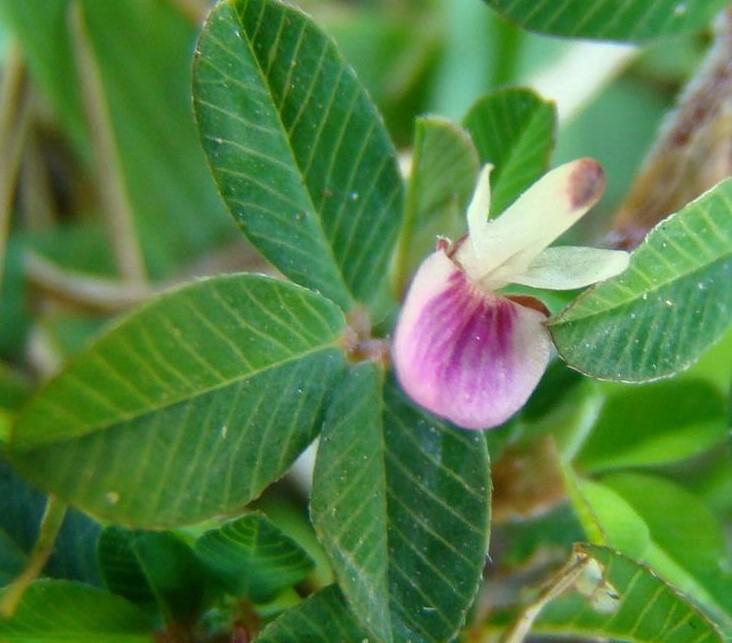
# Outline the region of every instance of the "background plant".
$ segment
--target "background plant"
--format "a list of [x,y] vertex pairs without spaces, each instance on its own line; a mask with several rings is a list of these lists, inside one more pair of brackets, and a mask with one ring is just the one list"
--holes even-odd
[[[0,210],[2,261],[0,408],[0,513],[1,641],[138,640],[384,641],[519,640],[531,632],[643,641],[719,641],[729,634],[732,609],[729,532],[732,482],[729,437],[732,217],[729,172],[732,18],[722,1],[627,3],[460,1],[301,3],[314,17],[274,0],[227,0],[214,7],[200,35],[205,1],[1,0],[3,81],[0,111]],[[634,250],[630,269],[620,277],[568,297],[539,293],[555,313],[549,324],[559,354],[526,407],[504,426],[485,434],[463,432],[414,407],[397,387],[388,365],[388,339],[405,286],[438,234],[461,235],[464,209],[480,163],[493,162],[494,214],[498,214],[551,165],[586,154],[600,159],[609,175],[609,193],[571,242],[596,241]],[[319,435],[312,480],[284,474]],[[635,47],[612,47],[572,38],[631,41]],[[402,179],[396,148],[410,168]]]

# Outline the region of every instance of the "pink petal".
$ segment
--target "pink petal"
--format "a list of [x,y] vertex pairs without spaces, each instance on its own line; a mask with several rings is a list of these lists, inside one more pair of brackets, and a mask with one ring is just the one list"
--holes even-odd
[[543,313],[474,286],[465,274],[441,249],[425,260],[414,278],[396,329],[392,352],[398,379],[408,395],[422,407],[466,429],[487,429],[501,424],[523,405],[537,384],[548,362],[551,344]]

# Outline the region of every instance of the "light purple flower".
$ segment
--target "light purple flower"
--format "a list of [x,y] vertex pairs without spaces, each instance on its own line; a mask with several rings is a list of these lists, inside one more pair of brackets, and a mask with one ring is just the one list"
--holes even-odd
[[497,292],[509,282],[547,289],[575,289],[617,275],[628,266],[629,255],[621,251],[574,247],[547,247],[595,204],[604,190],[605,180],[601,167],[593,159],[579,159],[548,172],[497,219],[488,221],[491,165],[483,168],[467,213],[468,235],[456,243],[440,240],[437,250],[422,263],[409,289],[395,333],[392,351],[398,379],[408,395],[424,408],[466,429],[487,429],[503,423],[525,403],[544,372],[550,356],[551,340],[544,323],[548,312],[541,302],[531,297],[508,296]]

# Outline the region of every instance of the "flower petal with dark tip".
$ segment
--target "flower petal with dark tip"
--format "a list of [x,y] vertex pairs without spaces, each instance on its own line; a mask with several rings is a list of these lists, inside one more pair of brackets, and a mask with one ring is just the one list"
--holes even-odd
[[433,413],[467,429],[486,429],[502,424],[524,404],[537,384],[549,361],[551,342],[549,334],[544,325],[545,315],[534,308],[525,306],[473,284],[467,275],[441,249],[426,259],[415,276],[406,299],[395,334],[392,352],[397,376],[406,393],[416,402]]

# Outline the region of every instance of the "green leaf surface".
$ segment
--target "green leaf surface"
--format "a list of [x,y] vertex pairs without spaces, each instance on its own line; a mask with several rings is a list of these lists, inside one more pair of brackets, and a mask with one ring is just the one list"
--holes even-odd
[[[95,0],[80,0],[89,37],[105,90],[104,101],[109,112],[115,146],[133,211],[135,225],[150,273],[155,277],[170,274],[177,267],[236,234],[208,171],[197,137],[190,105],[190,59],[197,28],[170,2],[99,2]],[[33,77],[49,99],[66,132],[88,160],[88,141],[90,137],[80,99],[80,86],[74,66],[67,19],[71,0],[0,0],[0,13],[21,44]]]
[[577,457],[578,466],[591,471],[628,467],[667,464],[696,455],[725,439],[728,434],[728,403],[713,384],[698,379],[684,379],[654,383],[637,387],[630,387],[623,385],[606,385],[607,396],[591,433]]
[[374,363],[363,363],[354,369],[335,392],[322,430],[314,472],[310,503],[311,518],[317,534],[331,559],[336,576],[352,610],[364,625],[379,641],[393,641],[389,589],[389,568],[386,464],[383,428],[383,371]]
[[732,327],[725,333],[720,341],[709,348],[691,368],[684,374],[684,378],[699,378],[714,386],[723,396],[729,396],[732,392]]
[[17,544],[4,529],[0,529],[0,588],[8,585],[12,580],[18,576],[25,566],[27,559],[26,555]]
[[487,95],[477,101],[470,109],[463,120],[463,124],[470,134],[478,151],[481,163],[490,163],[495,166],[491,176],[491,216],[495,217],[502,212],[541,175],[546,171],[555,140],[557,116],[554,104],[544,100],[531,90],[519,88],[506,88]]
[[133,547],[135,532],[116,526],[108,526],[101,532],[97,544],[97,555],[99,563],[99,570],[106,587],[112,592],[144,608],[149,610],[156,605],[156,598]]
[[122,598],[80,583],[54,580],[40,580],[33,583],[26,591],[14,616],[8,620],[0,620],[0,639],[4,642],[33,643],[49,643],[59,641],[79,643],[151,643],[153,624],[145,614]]
[[202,143],[225,202],[251,241],[274,265],[293,280],[323,293],[347,309],[355,300],[370,301],[380,290],[400,224],[402,187],[394,153],[379,116],[362,87],[330,41],[302,12],[275,0],[230,0],[220,3],[211,14],[200,40],[194,71],[194,101]]
[[494,525],[494,540],[507,543],[507,549],[502,555],[502,564],[514,568],[529,564],[538,557],[552,555],[559,551],[569,551],[574,543],[582,540],[584,536],[581,526],[571,506],[567,503],[563,503],[538,516],[531,516],[526,519],[506,521],[504,525]]
[[384,391],[384,434],[389,523],[390,597],[394,612],[400,612],[401,627],[395,630],[395,640],[434,641],[449,640],[462,623],[479,587],[490,533],[490,468],[484,440],[480,433],[460,430],[449,426],[411,404],[393,380],[387,380]]
[[332,585],[311,596],[300,604],[288,610],[265,628],[257,638],[257,643],[335,643],[358,643],[369,639],[348,609],[342,593],[336,585]]
[[[28,554],[36,543],[39,525],[45,510],[47,500],[44,495],[28,485],[9,465],[4,455],[0,455],[0,530],[5,534],[0,539],[0,558],[17,559],[18,553]],[[73,509],[68,509],[51,554],[42,572],[54,578],[85,581],[90,584],[99,584],[99,579],[95,551],[100,528],[98,524],[87,516]]]
[[28,289],[23,258],[26,248],[26,240],[19,235],[13,234],[8,240],[4,251],[2,278],[0,285],[0,354],[5,358],[15,358],[20,357],[32,323],[32,316],[28,304]]
[[683,475],[675,480],[702,501],[723,524],[729,524],[732,519],[732,441],[728,440],[725,444],[721,445],[703,458],[697,459],[692,466],[684,466]]
[[642,559],[648,550],[651,542],[651,536],[648,527],[641,516],[615,491],[600,483],[590,480],[575,477],[570,474],[566,479],[568,483],[568,491],[578,517],[588,538],[595,544],[610,546],[635,559]]
[[13,462],[30,481],[91,512],[122,524],[156,527],[195,522],[242,506],[283,473],[318,432],[324,397],[343,368],[343,357],[338,345],[344,322],[341,312],[330,302],[302,288],[263,276],[231,275],[200,281],[160,296],[121,321],[52,380],[22,409],[12,436]]
[[667,36],[701,29],[709,23],[716,12],[725,4],[725,0],[696,0],[681,2],[677,0],[650,0],[643,2],[632,0],[595,0],[591,3],[584,0],[485,0],[489,5],[502,14],[527,29],[554,35],[578,38],[590,38],[629,41],[640,41],[662,36]]
[[644,474],[617,473],[607,476],[600,483],[567,476],[568,491],[587,536],[595,544],[610,546],[635,559],[647,564],[666,581],[719,619],[729,619],[730,588],[732,576],[722,569],[727,559],[721,529],[715,518],[699,499],[672,482],[658,477]]
[[687,367],[724,334],[732,320],[732,181],[728,179],[658,225],[634,252],[628,269],[620,275],[585,291],[562,312],[550,321],[550,329],[559,353],[570,366],[592,377],[625,381],[644,381],[669,376]]
[[619,596],[615,608],[604,611],[594,608],[589,598],[574,591],[550,603],[543,611],[532,631],[537,634],[570,635],[645,643],[671,642],[676,643],[707,643],[724,641],[720,631],[707,617],[670,586],[660,579],[653,571],[620,553],[604,547],[582,544],[577,546],[577,552],[590,557],[600,565],[604,586],[613,589]]
[[152,592],[156,598],[163,614],[169,622],[188,624],[195,623],[205,604],[208,577],[203,566],[190,547],[172,532],[138,532],[133,535],[131,546]]
[[732,613],[732,574],[728,571],[730,561],[721,527],[715,516],[698,498],[675,483],[660,477],[644,474],[623,472],[607,475],[602,480],[603,484],[617,493],[640,515],[649,528],[654,545],[653,549],[647,553],[647,562],[663,576],[700,604],[715,612],[719,605],[726,610],[728,619]]
[[[450,120],[436,116],[423,116],[416,120],[412,163],[405,203],[405,215],[395,263],[398,279],[406,281],[426,256],[434,250],[437,235],[456,240],[466,232],[466,205],[472,193],[479,165],[478,156],[468,133]],[[405,283],[399,283],[396,288],[401,289]]]
[[337,578],[355,614],[378,641],[448,641],[456,634],[475,595],[484,563],[488,533],[490,484],[487,452],[481,435],[453,429],[411,406],[390,379],[384,386],[378,366],[365,364],[353,370],[337,392],[326,417],[314,475],[311,512],[318,534],[331,558]]
[[235,596],[248,598],[255,602],[263,602],[272,599],[279,592],[303,580],[313,568],[313,562],[301,547],[276,527],[260,513],[251,513],[204,534],[195,544],[195,552],[211,574],[219,580],[228,592]]
[[0,407],[6,409],[12,410],[17,408],[29,395],[31,390],[30,384],[25,378],[15,371],[8,365],[0,361]]
[[294,496],[285,488],[271,488],[268,492],[251,504],[251,508],[263,512],[271,523],[304,550],[315,565],[309,576],[308,581],[315,587],[322,588],[334,582],[334,577],[331,566],[326,554],[318,540],[308,512],[308,507],[303,505],[300,498]]

